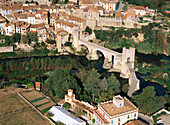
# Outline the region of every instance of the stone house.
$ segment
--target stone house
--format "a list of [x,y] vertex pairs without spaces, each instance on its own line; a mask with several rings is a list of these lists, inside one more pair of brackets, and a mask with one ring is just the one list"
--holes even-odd
[[82,18],[70,15],[65,14],[67,15],[63,15],[63,20],[66,21],[70,22],[74,24],[75,24],[80,27],[81,30],[85,30],[85,29],[87,25],[86,24],[86,20]]
[[6,19],[1,16],[0,17],[0,34],[4,34],[4,30],[6,23],[7,25]]
[[55,22],[59,19],[59,14],[55,13],[51,13],[50,16],[50,25],[54,27],[55,26]]
[[123,16],[124,15],[120,12],[115,12],[115,20],[121,22],[122,22]]
[[15,26],[14,22],[8,22],[10,23],[6,24],[4,29],[5,31],[5,35],[10,36],[14,35],[12,34],[15,33]]
[[12,13],[12,5],[8,6],[6,6],[2,8],[1,12],[2,16],[8,15]]
[[98,9],[100,17],[102,15],[104,15],[104,10],[103,6],[96,6],[97,10]]
[[80,101],[76,99],[75,98],[75,94],[73,94],[73,90],[71,89],[69,89],[68,92],[69,93],[65,95],[65,102],[69,103],[70,105],[71,103],[71,108],[77,112],[84,112],[87,117],[92,118],[93,118],[94,110],[95,112],[96,107],[93,106],[86,102]]
[[117,10],[117,9],[119,5],[119,0],[102,0],[98,3],[102,6],[103,6],[103,7],[107,13],[108,12],[109,12]]
[[136,6],[129,9],[134,9],[135,10],[135,14],[138,16],[142,16],[146,15],[147,11],[146,13],[146,7],[140,6]]
[[97,22],[99,19],[99,12],[97,8],[93,7],[87,7],[83,10],[84,16],[83,18],[85,18],[87,23],[87,27],[88,26],[93,29],[97,26]]
[[61,20],[57,20],[55,24],[55,29],[62,29],[66,31],[71,34],[73,34],[71,33],[75,30],[73,29],[76,29],[76,24],[70,23],[72,22],[68,22]]

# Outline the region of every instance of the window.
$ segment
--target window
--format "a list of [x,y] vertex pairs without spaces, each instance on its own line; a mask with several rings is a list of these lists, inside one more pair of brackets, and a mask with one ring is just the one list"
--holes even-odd
[[113,123],[113,120],[111,120],[111,123]]
[[118,121],[120,121],[120,118],[118,118]]
[[136,117],[136,113],[135,112],[134,117]]
[[127,118],[128,120],[129,118],[129,114]]
[[122,106],[121,102],[120,104],[120,108]]

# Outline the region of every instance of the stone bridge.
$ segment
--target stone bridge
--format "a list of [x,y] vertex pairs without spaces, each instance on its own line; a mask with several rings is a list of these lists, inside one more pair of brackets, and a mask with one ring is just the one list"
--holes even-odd
[[117,52],[106,48],[90,42],[82,40],[81,37],[81,31],[79,30],[75,30],[73,33],[73,42],[72,44],[76,51],[81,51],[82,46],[84,46],[88,49],[88,53],[86,57],[90,60],[98,60],[99,56],[97,53],[97,52],[101,52],[104,56],[104,63],[103,68],[108,69],[110,70],[108,71],[114,71],[119,72],[121,73],[121,77],[125,78],[129,78],[130,76],[129,69],[127,63],[127,62],[131,63],[133,69],[134,65],[135,53],[135,48],[131,48],[127,49],[124,47],[123,49],[123,53],[119,53]]
[[123,78],[128,78],[129,80],[129,85],[130,85],[128,94],[130,98],[134,92],[139,89],[139,81],[136,77],[136,75],[134,71],[135,50],[135,48],[131,48],[131,47],[128,49],[124,47],[122,53],[117,53],[119,52],[114,51],[98,45],[87,41],[84,41],[82,37],[82,31],[78,30],[74,30],[73,34],[73,40],[72,44],[75,50],[77,51],[81,51],[82,47],[86,47],[88,49],[88,53],[86,57],[90,60],[98,60],[99,57],[98,52],[101,52],[104,56],[105,59],[104,60],[103,68],[106,69],[107,69],[111,72],[120,72],[120,76]]

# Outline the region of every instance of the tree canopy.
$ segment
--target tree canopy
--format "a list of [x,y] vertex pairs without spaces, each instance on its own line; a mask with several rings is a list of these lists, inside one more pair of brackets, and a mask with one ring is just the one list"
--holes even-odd
[[165,98],[164,98],[161,96],[156,96],[155,93],[156,95],[155,88],[153,86],[149,86],[145,88],[144,88],[141,93],[133,96],[132,98],[133,100],[138,106],[141,111],[149,115],[153,113],[162,108],[163,108],[163,107],[166,102]]
[[73,89],[76,94],[79,95],[81,91],[81,89],[74,77],[71,75],[70,74],[70,70],[59,68],[57,68],[54,72],[50,74],[49,78],[45,81],[45,85],[47,85],[47,86],[53,93],[53,95],[57,95],[60,98],[64,98],[64,96],[67,92],[68,89]]

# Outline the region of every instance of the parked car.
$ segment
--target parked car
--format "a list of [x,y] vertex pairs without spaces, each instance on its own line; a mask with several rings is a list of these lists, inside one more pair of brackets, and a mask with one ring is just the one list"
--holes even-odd
[[162,119],[158,119],[157,121],[158,125],[159,123],[163,123]]

